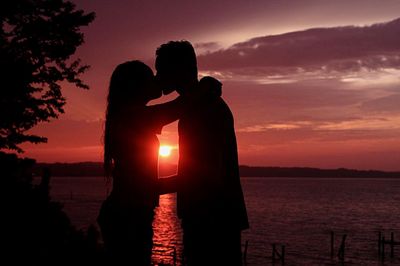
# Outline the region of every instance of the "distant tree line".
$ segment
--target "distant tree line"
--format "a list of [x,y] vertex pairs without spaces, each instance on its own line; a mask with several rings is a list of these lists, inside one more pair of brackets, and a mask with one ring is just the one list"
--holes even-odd
[[374,170],[358,170],[341,168],[335,169],[325,169],[302,167],[264,167],[244,166],[240,166],[240,175],[243,177],[316,177],[349,178],[400,178],[400,172],[389,172]]
[[[357,170],[341,168],[337,169],[325,169],[301,167],[260,167],[243,165],[239,167],[240,175],[243,177],[319,177],[347,178],[400,178],[400,172],[388,172],[373,170]],[[80,163],[57,163],[51,164],[41,163],[37,164],[35,172],[40,172],[42,168],[46,167],[50,169],[53,176],[104,176],[102,163],[98,162],[84,162]],[[161,176],[171,175],[176,172],[176,165],[165,165],[160,168]]]

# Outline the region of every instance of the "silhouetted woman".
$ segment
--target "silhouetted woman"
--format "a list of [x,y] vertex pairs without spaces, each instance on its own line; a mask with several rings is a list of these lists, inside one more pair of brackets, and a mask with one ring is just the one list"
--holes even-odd
[[109,89],[104,136],[104,166],[108,177],[112,178],[113,187],[109,196],[102,205],[98,219],[104,241],[107,254],[111,264],[138,265],[150,265],[151,261],[152,239],[153,234],[152,225],[154,209],[158,204],[157,178],[159,142],[156,134],[160,133],[162,126],[172,122],[178,118],[178,113],[182,106],[181,100],[177,99],[168,103],[150,106],[145,106],[149,101],[161,96],[161,91],[155,83],[152,70],[146,65],[139,61],[131,61],[118,65],[112,74]]

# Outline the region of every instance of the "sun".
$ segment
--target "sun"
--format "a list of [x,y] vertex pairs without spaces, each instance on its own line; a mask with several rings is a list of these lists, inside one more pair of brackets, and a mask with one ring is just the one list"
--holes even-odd
[[171,155],[171,153],[172,147],[167,145],[162,145],[164,146],[160,146],[159,151],[159,155],[163,157],[167,157]]

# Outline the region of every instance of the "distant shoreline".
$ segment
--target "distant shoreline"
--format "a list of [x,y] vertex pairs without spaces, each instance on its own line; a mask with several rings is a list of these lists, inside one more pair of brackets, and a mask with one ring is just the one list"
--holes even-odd
[[[240,177],[276,177],[317,178],[400,178],[400,172],[391,172],[375,170],[359,170],[342,168],[334,169],[324,169],[305,167],[279,167],[257,166],[252,166],[242,165],[239,167]],[[35,175],[41,175],[42,169],[45,168],[49,168],[51,172],[52,176],[67,176],[71,177],[86,176],[105,176],[101,162],[81,162],[79,163],[37,163],[33,169]],[[166,165],[159,168],[160,176],[168,176],[176,173],[176,165]]]

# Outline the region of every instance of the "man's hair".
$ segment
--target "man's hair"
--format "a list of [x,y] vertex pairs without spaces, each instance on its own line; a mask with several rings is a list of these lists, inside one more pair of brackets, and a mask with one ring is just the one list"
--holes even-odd
[[167,43],[163,44],[157,48],[156,53],[156,68],[161,65],[165,66],[169,68],[184,69],[186,70],[197,79],[198,72],[197,67],[197,61],[195,51],[191,43],[185,40],[179,41],[171,41]]

